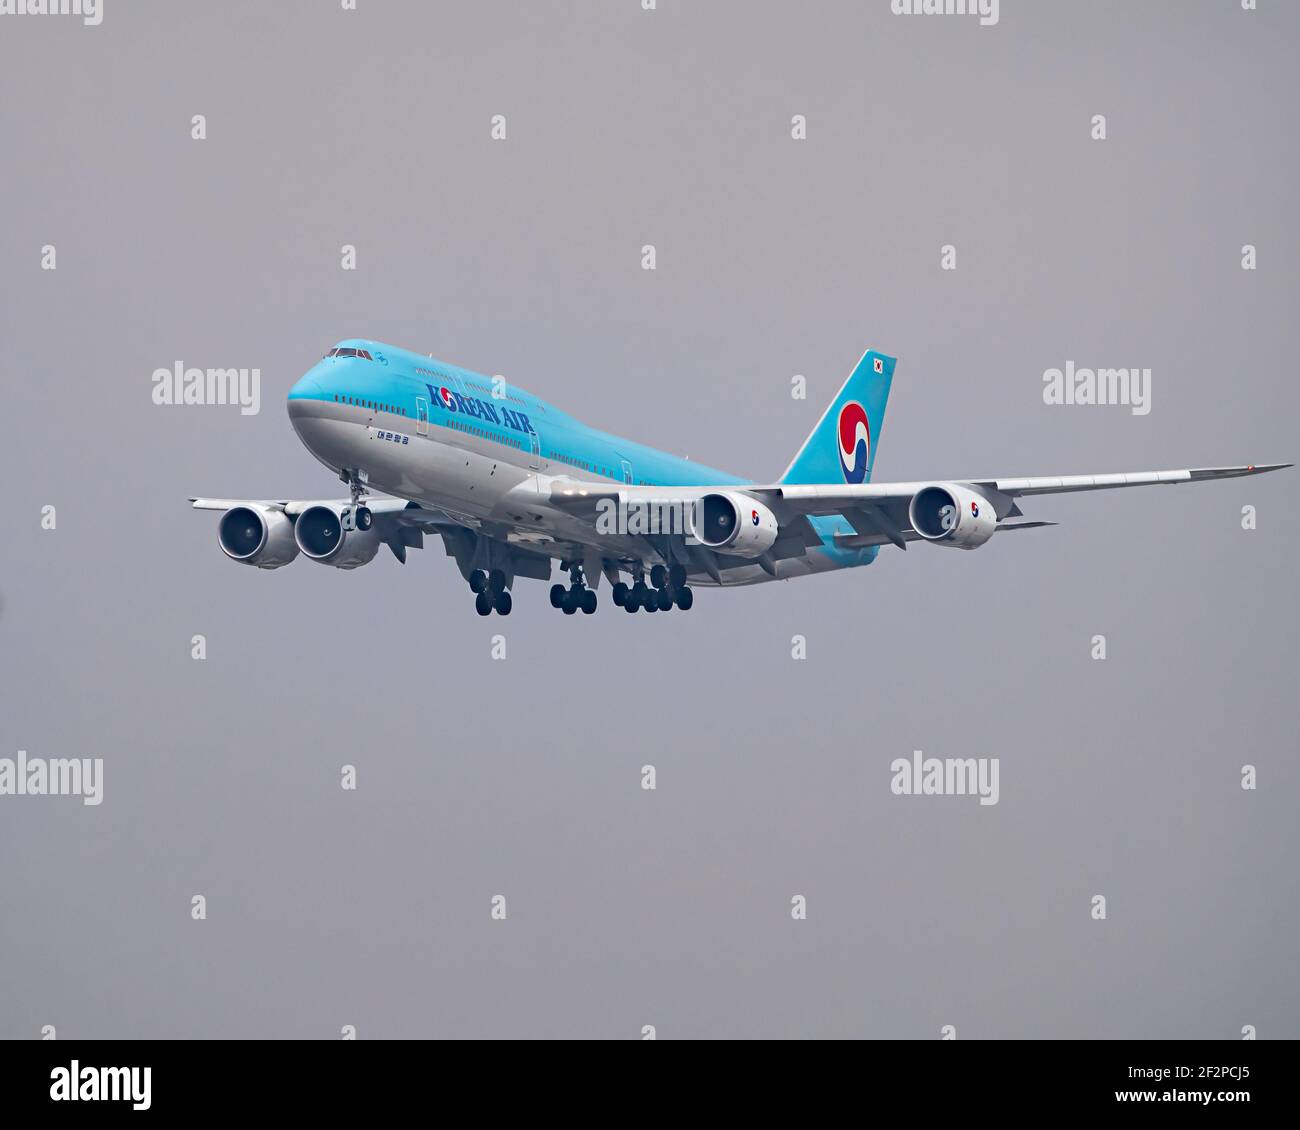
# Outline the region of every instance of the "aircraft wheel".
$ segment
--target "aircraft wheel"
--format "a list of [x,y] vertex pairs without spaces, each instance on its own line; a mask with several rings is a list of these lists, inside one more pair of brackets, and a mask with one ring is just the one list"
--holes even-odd
[[659,588],[655,595],[655,600],[658,610],[663,611],[669,611],[673,605],[673,594],[666,588]]
[[652,568],[650,574],[650,581],[652,586],[657,589],[663,588],[667,578],[667,571],[663,565],[656,564]]
[[611,594],[613,602],[616,606],[623,606],[629,590],[629,586],[625,583],[620,581],[613,585]]
[[506,616],[510,614],[513,604],[512,595],[508,590],[504,590],[496,595],[494,603],[495,610],[502,616]]
[[636,613],[640,607],[638,603],[630,594],[621,605],[627,613]]
[[566,615],[572,615],[576,613],[579,603],[579,598],[575,598],[574,592],[570,591],[566,593],[561,606],[562,612]]
[[590,589],[586,589],[583,593],[581,599],[581,608],[584,614],[589,615],[593,614],[596,610],[598,605],[598,598],[596,592]]
[[567,591],[562,584],[553,584],[550,590],[550,603],[553,608],[561,608]]
[[486,590],[488,581],[487,576],[482,570],[475,569],[470,575],[469,580],[469,585],[472,592],[476,594],[482,593]]
[[658,611],[657,595],[656,590],[648,590],[646,597],[643,603],[644,610],[652,613]]
[[679,590],[685,587],[687,583],[687,571],[685,567],[679,563],[673,565],[668,569],[669,583],[674,590]]
[[685,611],[690,609],[693,604],[693,591],[687,587],[682,587],[674,594],[678,609]]
[[475,605],[476,612],[481,616],[488,616],[492,610],[492,599],[488,593],[485,591],[480,593],[476,596]]
[[488,588],[494,593],[500,593],[506,590],[506,578],[504,572],[499,569],[493,569],[488,575],[487,582]]

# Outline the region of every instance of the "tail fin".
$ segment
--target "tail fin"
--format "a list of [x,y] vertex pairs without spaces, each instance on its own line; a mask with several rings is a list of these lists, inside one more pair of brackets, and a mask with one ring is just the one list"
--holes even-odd
[[780,481],[791,484],[865,483],[869,481],[882,427],[896,359],[868,349],[801,447]]

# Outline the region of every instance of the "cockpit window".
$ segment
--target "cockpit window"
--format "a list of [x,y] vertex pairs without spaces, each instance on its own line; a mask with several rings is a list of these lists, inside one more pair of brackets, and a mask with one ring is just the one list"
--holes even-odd
[[330,357],[349,358],[354,357],[371,361],[375,360],[372,354],[367,350],[359,348],[347,347],[335,347],[325,354],[326,358]]

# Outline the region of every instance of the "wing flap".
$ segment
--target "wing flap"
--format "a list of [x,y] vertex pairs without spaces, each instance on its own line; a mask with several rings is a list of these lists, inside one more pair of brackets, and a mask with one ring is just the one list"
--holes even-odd
[[[837,548],[849,549],[888,544],[893,540],[883,533],[870,533],[866,534],[836,534],[833,539]],[[996,528],[996,533],[1056,526],[1058,523],[1047,521],[1026,521],[1028,522],[1000,523]],[[923,539],[921,535],[910,527],[900,535],[904,543]],[[906,548],[905,544],[899,548]]]

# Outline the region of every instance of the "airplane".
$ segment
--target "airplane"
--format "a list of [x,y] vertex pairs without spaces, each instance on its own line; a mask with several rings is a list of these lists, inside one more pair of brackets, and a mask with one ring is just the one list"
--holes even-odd
[[600,431],[519,387],[409,351],[364,339],[347,339],[330,349],[288,392],[288,416],[302,444],[349,487],[349,498],[316,500],[191,498],[194,508],[220,511],[218,546],[233,561],[265,569],[282,568],[298,556],[347,571],[366,565],[386,544],[400,563],[430,535],[438,535],[474,595],[478,615],[510,614],[516,579],[550,580],[556,559],[569,584],[552,584],[550,603],[566,615],[595,613],[600,578],[610,581],[613,603],[630,613],[691,609],[695,586],[733,587],[870,565],[885,545],[905,550],[913,541],[973,551],[996,534],[1056,524],[1023,519],[1019,501],[1029,496],[1247,476],[1292,466],[1267,464],[1132,473],[874,483],[871,475],[897,359],[867,349],[777,482],[758,483]]

